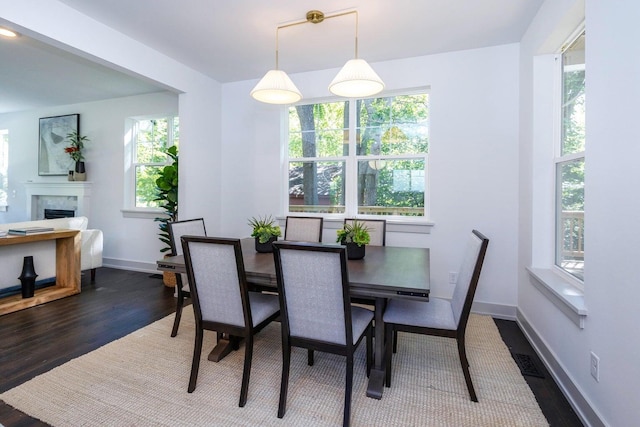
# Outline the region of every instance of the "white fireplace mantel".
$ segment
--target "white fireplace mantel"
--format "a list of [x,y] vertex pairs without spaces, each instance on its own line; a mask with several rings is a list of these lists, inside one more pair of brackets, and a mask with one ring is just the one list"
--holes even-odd
[[26,195],[27,205],[26,209],[27,217],[33,220],[39,219],[38,204],[39,198],[44,196],[65,197],[75,198],[77,205],[75,216],[83,216],[90,217],[90,202],[92,182],[82,181],[78,181],[74,182],[70,181],[58,182],[25,182]]

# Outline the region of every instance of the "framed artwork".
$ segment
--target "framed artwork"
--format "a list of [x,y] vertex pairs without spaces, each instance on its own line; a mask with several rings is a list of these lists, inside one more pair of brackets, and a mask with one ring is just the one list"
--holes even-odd
[[39,118],[39,149],[38,174],[42,176],[49,176],[62,175],[67,176],[69,171],[74,169],[75,163],[65,149],[69,144],[67,140],[67,135],[73,131],[79,131],[79,114],[72,114],[59,116]]

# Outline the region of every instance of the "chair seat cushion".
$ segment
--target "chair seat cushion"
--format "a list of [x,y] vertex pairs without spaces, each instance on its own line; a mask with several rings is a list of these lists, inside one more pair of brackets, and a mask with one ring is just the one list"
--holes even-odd
[[258,292],[249,292],[249,300],[253,325],[256,326],[280,310],[278,296],[276,295],[266,294]]
[[361,307],[352,307],[352,326],[353,344],[355,344],[360,337],[364,332],[369,324],[372,320],[374,315],[372,311]]
[[388,302],[383,319],[385,323],[397,324],[431,328],[453,330],[457,329],[450,301],[445,299],[437,298],[432,298],[427,302],[417,301],[413,300],[393,299]]

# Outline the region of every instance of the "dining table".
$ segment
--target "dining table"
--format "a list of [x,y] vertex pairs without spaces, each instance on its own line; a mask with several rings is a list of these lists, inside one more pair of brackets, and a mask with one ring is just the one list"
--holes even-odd
[[[348,260],[347,265],[351,297],[371,300],[374,307],[375,334],[374,349],[374,363],[370,373],[367,389],[367,397],[381,399],[383,393],[385,372],[384,354],[385,345],[392,345],[384,342],[383,314],[387,299],[398,298],[428,301],[430,286],[430,248],[379,246],[367,246],[365,258],[357,260]],[[248,285],[258,290],[277,292],[277,281],[273,253],[260,253],[255,250],[255,238],[243,238],[241,242],[243,261]],[[179,255],[166,257],[157,261],[157,269],[164,272],[186,273],[184,257]],[[232,345],[228,339],[220,339],[207,359],[214,361],[218,361],[231,351]]]

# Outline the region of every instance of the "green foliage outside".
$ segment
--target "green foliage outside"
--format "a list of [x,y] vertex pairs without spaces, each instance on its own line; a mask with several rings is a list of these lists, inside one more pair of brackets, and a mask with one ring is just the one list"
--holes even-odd
[[159,207],[156,197],[156,180],[167,161],[166,149],[172,145],[178,145],[179,139],[179,120],[177,116],[169,119],[157,119],[141,120],[137,122],[137,135],[135,159],[136,199],[136,207]]
[[[358,206],[414,208],[413,213],[401,213],[405,215],[415,215],[424,208],[424,174],[421,175],[421,183],[414,183],[402,192],[397,187],[398,176],[410,171],[424,171],[425,166],[424,157],[402,159],[402,156],[423,155],[428,152],[428,95],[421,94],[359,100],[356,107],[356,155],[358,159]],[[304,165],[315,164],[317,172],[310,168],[303,168],[305,185],[301,189],[299,182],[290,182],[290,194],[304,193],[304,205],[317,205],[318,195],[326,195],[333,206],[344,205],[344,169],[338,173],[326,174],[327,170],[321,166],[323,158],[331,157],[340,161],[349,155],[348,150],[349,129],[348,125],[349,101],[309,105],[305,110],[300,106],[289,108],[289,144],[290,172],[294,176],[297,169]],[[331,179],[330,186],[317,185],[323,179]],[[312,113],[312,121],[303,115]],[[317,196],[306,194],[313,190]],[[308,185],[309,179],[316,185]]]
[[[562,133],[562,145],[561,154],[565,155],[585,151],[585,70],[564,72],[562,120],[563,120]],[[562,210],[584,211],[584,160],[564,163],[561,170],[562,190]]]

